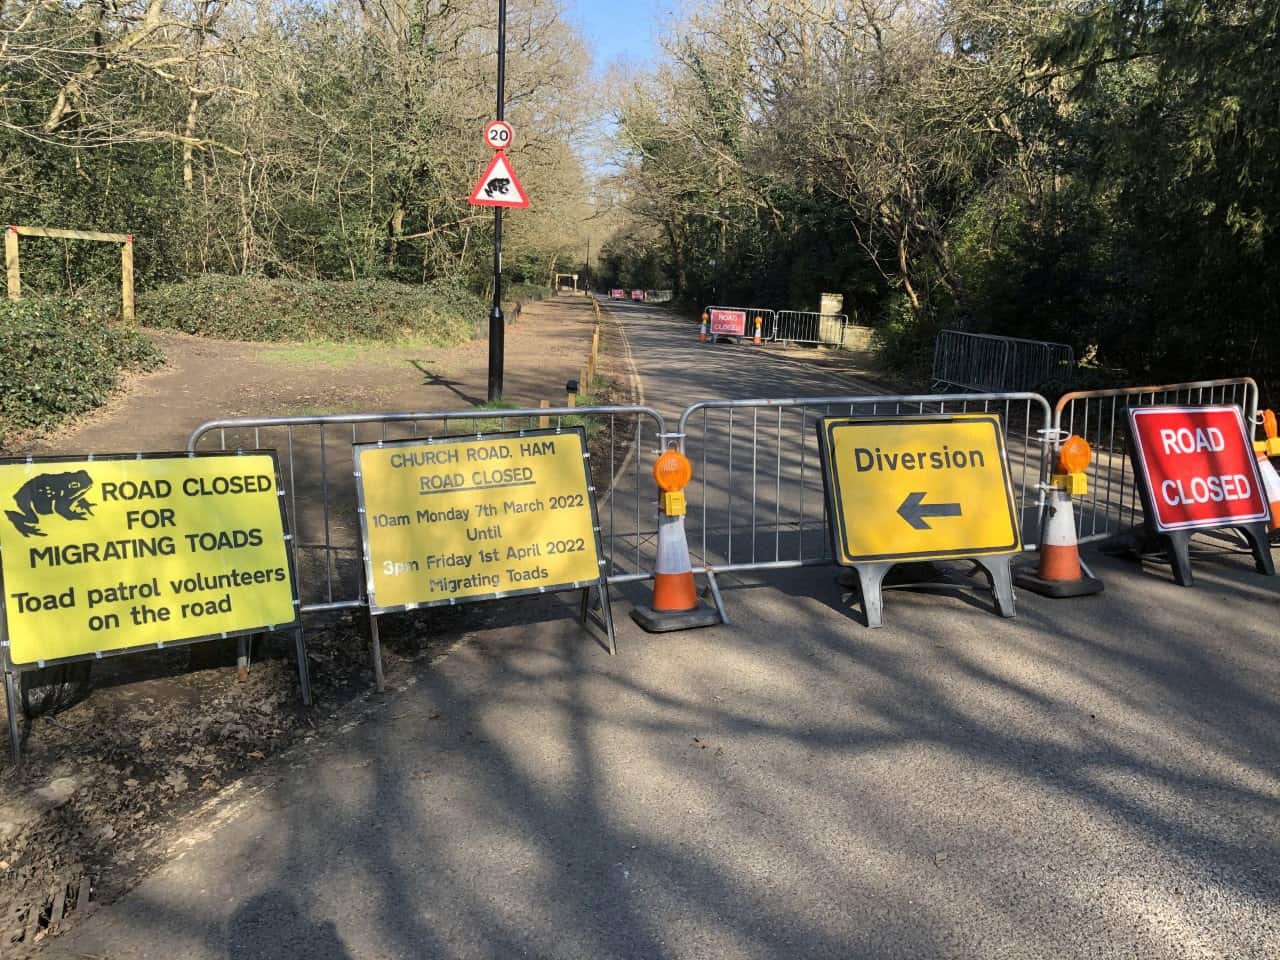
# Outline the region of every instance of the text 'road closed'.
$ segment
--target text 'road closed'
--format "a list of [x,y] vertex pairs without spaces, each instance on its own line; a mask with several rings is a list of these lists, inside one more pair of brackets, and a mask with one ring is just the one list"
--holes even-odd
[[1140,477],[1152,524],[1161,532],[1257,522],[1269,518],[1269,507],[1264,497],[1257,465],[1239,407],[1222,405],[1201,407],[1166,406],[1130,409],[1129,414],[1136,470]]

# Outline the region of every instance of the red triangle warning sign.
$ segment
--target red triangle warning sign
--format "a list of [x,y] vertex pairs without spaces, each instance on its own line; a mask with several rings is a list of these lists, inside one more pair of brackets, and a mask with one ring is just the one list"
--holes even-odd
[[528,208],[529,201],[518,179],[509,164],[503,151],[498,151],[474,187],[469,199],[470,205],[513,208]]

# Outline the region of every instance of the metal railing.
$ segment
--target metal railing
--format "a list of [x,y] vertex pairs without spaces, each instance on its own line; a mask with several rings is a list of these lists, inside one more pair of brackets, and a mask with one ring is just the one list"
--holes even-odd
[[836,346],[843,346],[845,330],[849,323],[848,316],[844,314],[823,314],[816,312],[785,310],[776,313],[773,335],[770,339],[775,341],[808,344],[826,344]]
[[944,329],[936,336],[932,378],[934,388],[947,387],[986,392],[1041,390],[1048,383],[1068,383],[1074,374],[1075,360],[1073,349],[1066,344]]
[[1129,452],[1127,408],[1169,404],[1191,406],[1226,404],[1240,406],[1251,433],[1257,426],[1258,388],[1254,379],[1245,377],[1150,386],[1129,387],[1068,393],[1059,400],[1054,411],[1054,433],[1059,440],[1072,433],[1082,436],[1092,446],[1093,456],[1088,469],[1088,493],[1076,501],[1075,511],[1078,539],[1083,542],[1105,539],[1144,522],[1144,512],[1140,492],[1136,485]]
[[195,428],[188,441],[190,451],[216,444],[216,449],[275,449],[278,453],[295,556],[301,609],[306,612],[355,608],[366,605],[352,443],[451,435],[478,436],[502,432],[583,426],[587,433],[593,489],[596,497],[606,569],[611,583],[648,579],[652,574],[657,521],[656,497],[647,459],[637,452],[659,447],[666,432],[662,415],[648,406],[616,406],[479,411],[469,410],[242,418],[209,421]]
[[1010,469],[1024,542],[1030,550],[1039,542],[1040,485],[1046,474],[1052,413],[1043,396],[1025,393],[879,396],[874,395],[769,399],[703,401],[689,406],[681,415],[677,437],[694,468],[694,478],[687,489],[688,512],[686,526],[694,567],[714,571],[784,568],[832,563],[816,423],[824,416],[897,416],[980,412],[1001,414]]

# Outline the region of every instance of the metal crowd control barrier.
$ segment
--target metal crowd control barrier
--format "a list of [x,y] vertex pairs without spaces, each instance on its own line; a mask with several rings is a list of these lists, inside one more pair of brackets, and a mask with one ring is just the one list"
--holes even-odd
[[216,442],[219,449],[274,448],[278,451],[295,554],[301,608],[304,613],[359,608],[365,605],[358,509],[354,478],[352,443],[451,435],[478,435],[550,427],[585,426],[592,462],[592,483],[597,499],[603,549],[610,583],[649,579],[652,575],[657,522],[656,501],[648,461],[637,452],[658,447],[666,431],[662,415],[650,407],[624,405],[481,411],[472,410],[243,418],[210,421],[197,427],[188,440],[188,450],[198,450],[202,443]]
[[686,525],[694,568],[711,573],[831,564],[832,560],[816,423],[823,416],[898,416],[930,414],[997,412],[1002,415],[1008,457],[1024,542],[1030,550],[1039,542],[1040,484],[1047,474],[1052,416],[1048,402],[1038,394],[1021,392],[981,394],[810,397],[804,398],[706,401],[693,404],[682,413],[676,438],[694,465],[694,477],[686,491],[688,503]]
[[1059,440],[1072,433],[1080,435],[1090,443],[1094,454],[1088,469],[1088,494],[1076,501],[1075,515],[1078,537],[1081,542],[1102,540],[1143,523],[1144,512],[1129,456],[1126,408],[1131,406],[1232,404],[1240,406],[1251,431],[1257,424],[1258,388],[1254,379],[1243,377],[1151,386],[1143,386],[1067,393],[1059,400],[1054,411],[1054,435]]
[[767,308],[755,308],[738,306],[710,305],[704,309],[708,313],[713,310],[740,311],[746,313],[746,321],[744,337],[748,339],[754,337],[755,321],[757,316],[762,318],[762,338],[767,341],[772,339],[776,321],[775,311]]
[[1075,369],[1074,351],[1067,344],[950,330],[938,332],[935,344],[932,378],[934,389],[943,386],[984,392],[1039,390],[1049,383],[1069,380]]
[[815,312],[783,310],[777,311],[773,327],[773,335],[765,338],[775,341],[808,344],[825,344],[837,346],[843,345],[845,330],[848,324],[848,317],[844,314],[823,314]]

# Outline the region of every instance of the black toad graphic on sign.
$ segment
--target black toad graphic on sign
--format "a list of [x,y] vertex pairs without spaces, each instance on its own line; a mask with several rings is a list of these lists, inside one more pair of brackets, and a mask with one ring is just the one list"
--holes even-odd
[[484,188],[485,196],[491,198],[496,194],[506,195],[511,182],[509,178],[494,178],[487,183]]
[[23,537],[47,535],[40,529],[40,518],[55,514],[67,520],[84,520],[92,516],[93,504],[86,499],[89,490],[94,482],[85,469],[72,472],[37,475],[28,481],[18,490],[13,499],[18,509],[4,512]]

